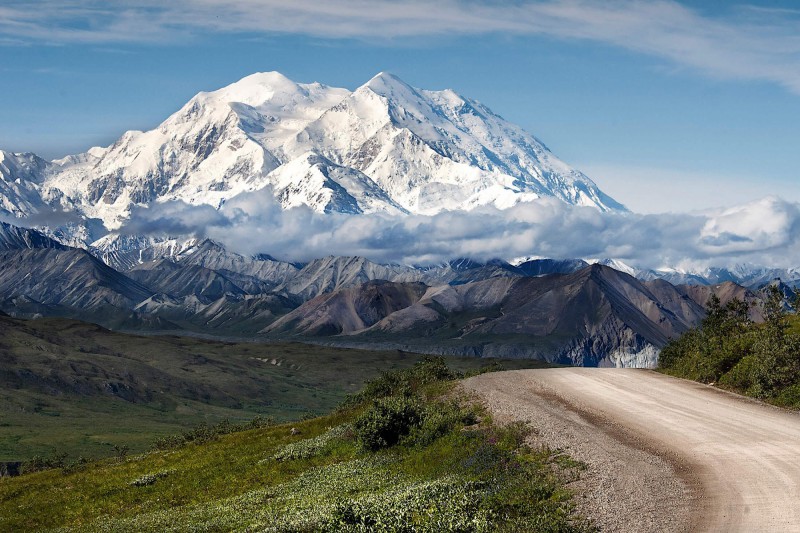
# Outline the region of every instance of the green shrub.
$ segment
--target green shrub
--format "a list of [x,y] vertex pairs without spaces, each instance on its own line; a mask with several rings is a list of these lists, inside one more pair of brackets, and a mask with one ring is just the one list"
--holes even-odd
[[755,355],[749,355],[742,358],[736,366],[735,366],[725,375],[719,381],[720,385],[743,391],[752,391],[755,383],[755,377],[759,361]]
[[442,357],[427,356],[411,368],[412,376],[419,386],[438,381],[444,381],[457,379],[463,376],[450,370],[445,361]]
[[427,356],[410,368],[382,373],[379,377],[367,382],[364,387],[359,393],[347,396],[340,408],[345,409],[354,407],[371,400],[393,396],[411,396],[422,387],[431,383],[447,381],[463,378],[461,374],[451,371],[442,357]]
[[20,474],[28,474],[58,468],[67,468],[68,464],[67,460],[68,454],[63,452],[55,452],[49,457],[35,456],[30,460],[22,463],[20,467]]
[[472,370],[465,372],[464,376],[465,378],[472,377],[486,373],[497,372],[505,370],[502,364],[496,361],[493,361],[477,369]]
[[19,469],[19,473],[23,475],[48,470],[57,469],[61,469],[62,473],[67,474],[75,472],[83,469],[91,462],[86,458],[80,455],[76,460],[68,461],[68,454],[64,452],[55,452],[49,457],[34,456],[31,460],[22,463]]
[[118,445],[114,444],[113,447],[116,458],[121,461],[127,457],[130,448],[126,445]]
[[426,409],[423,415],[421,423],[411,429],[406,439],[411,444],[418,446],[427,446],[450,432],[454,429],[475,424],[478,418],[474,408],[470,407],[464,407],[457,402],[442,402],[434,409]]
[[669,342],[660,353],[659,366],[670,374],[707,383],[715,383],[738,392],[784,405],[800,406],[800,398],[796,398],[795,388],[800,382],[800,335],[791,328],[798,320],[791,320],[784,312],[782,306],[782,295],[772,287],[767,293],[763,311],[765,318],[764,324],[755,324],[747,318],[749,306],[743,302],[734,300],[722,306],[717,298],[713,297],[709,300],[708,314],[700,326]]
[[794,384],[782,390],[775,399],[775,404],[787,407],[796,407],[800,406],[800,384]]
[[66,475],[75,472],[85,469],[89,463],[89,460],[82,456],[80,456],[74,461],[66,462],[61,468],[62,473]]
[[414,428],[422,424],[425,414],[424,407],[415,399],[403,396],[397,396],[379,399],[374,401],[371,407],[356,419],[354,426],[356,437],[361,447],[367,450],[375,450],[395,445]]
[[240,424],[231,424],[227,419],[215,425],[201,424],[192,429],[176,435],[168,435],[156,439],[153,444],[153,448],[157,450],[167,450],[177,448],[185,445],[191,442],[202,443],[217,439],[219,436],[241,431],[269,427],[275,424],[274,418],[270,417],[257,416],[250,421]]

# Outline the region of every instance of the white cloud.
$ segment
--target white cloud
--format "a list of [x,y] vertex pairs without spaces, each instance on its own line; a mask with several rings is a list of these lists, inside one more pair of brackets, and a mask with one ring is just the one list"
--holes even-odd
[[[800,228],[799,222],[798,204],[790,204],[771,196],[745,205],[721,210],[708,218],[700,234],[701,247],[710,246],[709,251],[725,254],[746,253],[755,248],[760,251],[779,250],[797,239],[797,232]],[[791,253],[790,249],[785,251]]]
[[485,3],[473,0],[441,0],[434,2],[415,0],[291,0],[173,0],[169,2],[142,0],[110,3],[93,0],[44,0],[20,2],[12,0],[0,8],[0,42],[33,39],[54,42],[132,42],[168,41],[209,32],[293,33],[332,38],[356,38],[388,41],[420,36],[492,34],[539,35],[604,43],[662,58],[675,65],[691,68],[711,76],[774,82],[800,94],[800,15],[796,11],[752,8],[744,5],[713,17],[669,0],[553,0]]
[[800,204],[771,197],[733,208],[693,214],[669,214],[649,215],[602,213],[593,208],[573,207],[552,198],[521,204],[503,211],[492,208],[483,208],[468,212],[444,212],[434,216],[406,216],[319,214],[303,207],[283,211],[269,189],[253,193],[243,194],[231,200],[219,211],[206,207],[194,207],[178,202],[158,204],[135,211],[130,230],[136,232],[184,233],[212,238],[241,253],[263,252],[288,260],[306,260],[327,255],[360,255],[376,261],[410,264],[427,264],[460,257],[482,259],[533,256],[561,258],[582,257],[613,257],[641,267],[656,268],[689,264],[723,266],[746,262],[767,266],[787,267],[800,265]]

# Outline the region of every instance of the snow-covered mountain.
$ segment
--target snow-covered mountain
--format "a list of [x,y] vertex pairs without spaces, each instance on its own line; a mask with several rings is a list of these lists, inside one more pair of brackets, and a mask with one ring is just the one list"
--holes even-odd
[[730,282],[752,289],[759,289],[778,279],[788,286],[800,288],[800,267],[790,268],[769,268],[747,264],[738,264],[730,268],[710,267],[706,268],[686,269],[669,268],[655,269],[640,268],[628,264],[618,259],[604,258],[606,259],[586,259],[588,263],[593,264],[598,263],[633,276],[642,281],[663,280],[675,285],[694,285],[707,286]]
[[41,182],[48,173],[49,168],[53,165],[32,153],[10,153],[0,150],[0,212],[5,212],[16,217],[23,217],[37,212],[47,207],[40,194]]
[[76,212],[84,217],[101,220],[109,231],[123,227],[133,207],[172,200],[219,207],[238,194],[270,187],[283,208],[306,205],[319,212],[369,213],[374,212],[430,214],[445,210],[468,209],[487,204],[503,208],[538,197],[555,197],[571,204],[596,207],[601,210],[624,210],[623,206],[604,194],[589,178],[560,161],[538,139],[479,104],[450,90],[428,91],[415,89],[391,74],[381,73],[353,92],[316,83],[298,84],[276,72],[256,73],[217,91],[200,93],[152,131],[128,131],[111,146],[49,162],[31,154],[0,153],[0,211],[19,217],[50,207]]

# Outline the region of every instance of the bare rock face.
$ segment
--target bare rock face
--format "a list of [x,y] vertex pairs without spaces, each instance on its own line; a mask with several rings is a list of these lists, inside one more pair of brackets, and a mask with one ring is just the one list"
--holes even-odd
[[407,308],[419,300],[428,288],[423,283],[396,283],[385,281],[371,281],[358,287],[344,289],[324,294],[312,299],[263,330],[268,333],[290,332],[294,334],[315,335],[347,334],[362,331],[397,311]]
[[704,315],[703,307],[670,285],[660,281],[651,287],[628,275],[602,265],[594,265],[570,274],[539,277],[499,276],[490,279],[457,285],[427,287],[419,283],[371,282],[358,287],[337,290],[314,298],[265,329],[263,333],[269,336],[325,337],[334,342],[380,344],[441,353],[512,357],[533,357],[555,362],[588,366],[655,366],[661,345],[696,324]]
[[135,304],[151,295],[152,291],[106,265],[84,250],[70,249],[43,248],[39,249],[0,251],[0,293],[9,298],[23,295],[44,304],[71,307],[77,309],[91,310],[106,306],[129,309]]
[[66,250],[67,247],[35,230],[19,227],[2,222],[0,222],[0,251],[49,248],[62,250]]

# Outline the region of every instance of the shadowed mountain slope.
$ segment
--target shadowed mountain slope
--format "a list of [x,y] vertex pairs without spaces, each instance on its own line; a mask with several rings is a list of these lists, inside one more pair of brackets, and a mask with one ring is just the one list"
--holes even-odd
[[[167,240],[150,245],[170,252],[170,258],[151,261],[129,257],[127,275],[115,270],[84,250],[65,247],[35,231],[4,225],[0,229],[0,308],[14,316],[66,316],[93,321],[113,328],[175,330],[184,329],[211,335],[289,337],[459,355],[535,358],[578,365],[648,366],[654,364],[661,346],[701,320],[708,297],[716,293],[724,302],[737,297],[756,303],[762,296],[729,282],[714,286],[674,286],[663,280],[644,281],[600,263],[589,266],[579,260],[532,260],[516,266],[496,259],[484,263],[463,259],[425,268],[374,263],[362,257],[324,257],[299,266],[263,255],[248,257],[232,253],[210,240],[180,243]],[[109,239],[107,253],[116,253],[125,239]],[[752,318],[761,318],[755,306]]]
[[[630,276],[601,265],[593,265],[572,274],[535,277],[499,277],[465,284],[424,288],[420,283],[368,283],[356,288],[343,289],[312,299],[264,330],[267,336],[328,337],[332,340],[350,343],[385,343],[443,353],[469,353],[486,356],[500,354],[541,358],[550,361],[590,366],[603,365],[652,365],[659,349],[667,340],[694,325],[704,314],[703,307],[668,284],[657,283],[650,287]],[[388,294],[406,296],[393,298],[386,304]]]

